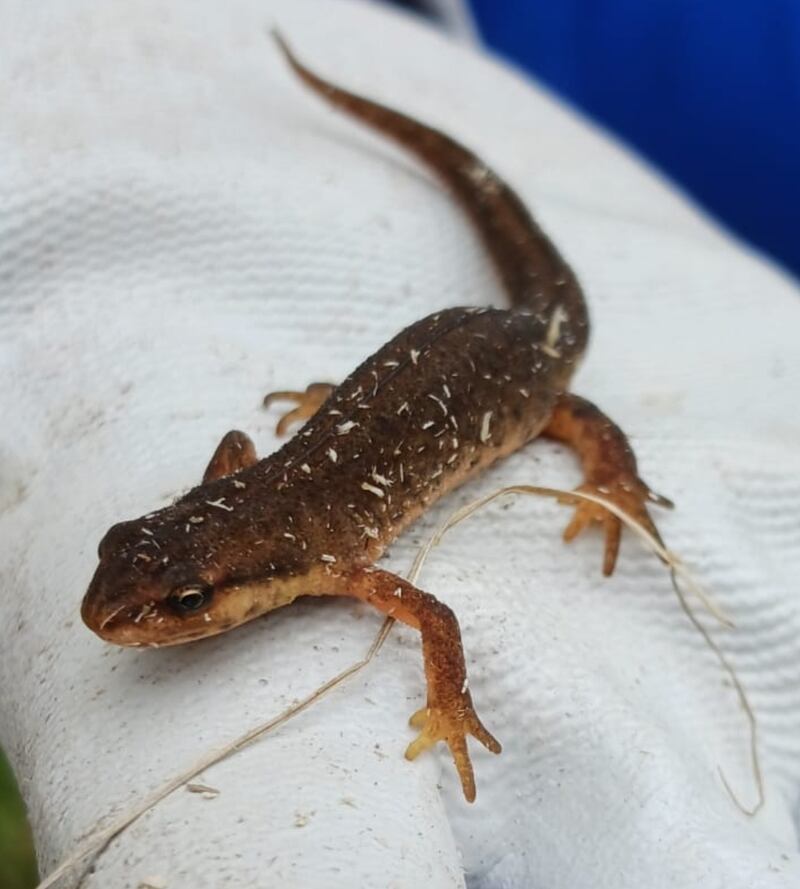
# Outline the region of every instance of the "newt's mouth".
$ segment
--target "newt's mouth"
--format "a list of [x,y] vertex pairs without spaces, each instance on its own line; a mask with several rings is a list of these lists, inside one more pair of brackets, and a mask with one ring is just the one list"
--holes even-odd
[[167,605],[153,601],[132,605],[128,602],[117,604],[106,602],[94,595],[91,586],[82,603],[81,616],[86,626],[103,640],[115,645],[127,647],[164,647],[182,644],[221,633],[236,625],[230,621],[216,621],[209,611],[188,618],[179,616]]
[[180,644],[213,635],[217,632],[216,628],[204,622],[200,624],[194,621],[190,625],[170,614],[162,614],[156,607],[149,605],[132,608],[126,605],[105,612],[85,600],[82,610],[82,617],[87,627],[103,640],[112,644],[125,647],[165,647]]
[[162,644],[163,638],[169,638],[172,627],[167,624],[175,623],[175,615],[170,613],[154,599],[142,601],[141,595],[127,594],[110,580],[100,564],[81,603],[81,616],[85,625],[104,641],[123,646],[150,646]]
[[148,644],[151,640],[145,638],[148,634],[145,628],[141,628],[135,621],[135,617],[129,604],[126,603],[110,608],[87,594],[84,598],[81,609],[81,616],[86,626],[102,639],[117,645],[134,646]]

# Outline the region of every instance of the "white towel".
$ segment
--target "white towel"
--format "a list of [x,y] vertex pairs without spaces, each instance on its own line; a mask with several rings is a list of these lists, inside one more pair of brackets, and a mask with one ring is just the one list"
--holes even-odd
[[[275,415],[259,407],[264,392],[340,378],[401,328],[437,308],[504,300],[485,255],[451,199],[413,160],[324,106],[293,79],[264,33],[279,23],[302,59],[326,76],[437,125],[477,150],[517,187],[583,280],[593,317],[593,342],[574,389],[602,406],[632,437],[646,481],[677,501],[677,511],[655,516],[665,537],[736,622],[736,631],[715,633],[745,682],[758,718],[767,805],[754,819],[739,812],[721,783],[719,769],[745,805],[755,800],[746,720],[719,665],[681,613],[661,564],[626,534],[616,575],[602,580],[600,536],[561,545],[568,509],[542,500],[494,505],[453,532],[430,559],[419,583],[453,606],[461,622],[476,709],[505,749],[497,758],[473,745],[478,802],[465,804],[446,749],[406,762],[407,716],[425,700],[418,635],[400,627],[364,674],[265,740],[202,776],[216,799],[179,791],[110,845],[85,887],[131,887],[156,876],[170,889],[206,887],[508,887],[512,889],[796,888],[800,779],[800,348],[800,294],[789,281],[725,236],[639,163],[522,78],[403,17],[360,4],[266,0],[127,0],[117,3],[7,0],[0,18],[0,646],[0,737],[21,777],[45,873],[70,852],[79,837],[215,747],[303,696],[364,653],[381,621],[370,609],[345,601],[304,601],[212,641],[159,652],[107,647],[82,626],[77,612],[106,527],[158,507],[197,481],[217,441],[231,427],[250,431],[263,454],[275,448]],[[423,538],[456,506],[513,481],[573,486],[580,474],[567,451],[544,443],[532,445],[437,507],[393,548],[384,564],[404,572]]]

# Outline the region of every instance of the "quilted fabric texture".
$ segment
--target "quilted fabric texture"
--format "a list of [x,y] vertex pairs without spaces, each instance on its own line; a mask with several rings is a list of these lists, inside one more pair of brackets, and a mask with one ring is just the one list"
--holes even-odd
[[[273,735],[201,777],[221,793],[212,800],[180,790],[110,845],[83,886],[126,889],[157,877],[169,887],[445,887],[565,889],[797,887],[800,771],[800,349],[800,295],[791,283],[723,235],[615,145],[515,74],[398,16],[351,3],[263,0],[93,3],[88,0],[8,1],[0,14],[0,416],[0,738],[21,778],[46,873],[88,832],[196,759],[312,690],[365,652],[380,622],[371,610],[346,601],[302,602],[221,638],[172,650],[118,651],[92,637],[77,617],[99,539],[110,524],[157,508],[197,481],[219,438],[231,427],[249,430],[263,454],[276,447],[274,416],[259,408],[265,391],[340,378],[402,327],[439,307],[502,302],[502,294],[476,239],[442,189],[403,154],[329,110],[293,81],[265,35],[278,22],[303,58],[327,76],[436,124],[476,148],[519,189],[584,281],[594,323],[593,341],[574,388],[600,405],[631,434],[646,481],[678,502],[675,513],[657,515],[663,533],[738,626],[723,632],[706,619],[741,675],[757,714],[767,805],[754,819],[741,814],[723,787],[720,770],[745,804],[755,801],[745,717],[718,664],[679,609],[662,566],[627,535],[615,577],[602,580],[599,536],[561,545],[566,508],[542,501],[496,503],[451,533],[428,561],[420,583],[452,605],[461,620],[476,707],[506,749],[498,758],[474,747],[478,802],[465,805],[445,750],[406,763],[407,717],[425,698],[418,637],[399,627],[367,671]],[[455,506],[514,481],[571,486],[579,480],[574,458],[555,445],[535,444],[442,504],[392,548],[385,565],[405,572],[420,542]]]

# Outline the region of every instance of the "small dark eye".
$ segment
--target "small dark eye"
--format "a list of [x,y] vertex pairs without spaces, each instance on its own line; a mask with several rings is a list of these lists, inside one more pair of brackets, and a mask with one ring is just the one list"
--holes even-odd
[[211,587],[194,585],[195,586],[185,586],[175,591],[170,595],[169,600],[175,609],[184,613],[194,612],[205,606],[210,602],[212,595]]

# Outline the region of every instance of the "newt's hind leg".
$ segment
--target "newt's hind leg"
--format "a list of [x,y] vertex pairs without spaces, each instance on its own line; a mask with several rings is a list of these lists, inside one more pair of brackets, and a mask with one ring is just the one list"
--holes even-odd
[[452,610],[434,597],[391,573],[373,568],[361,568],[336,576],[333,586],[335,595],[351,596],[367,602],[383,612],[419,630],[421,634],[427,687],[427,706],[411,716],[410,725],[421,730],[419,736],[408,746],[405,756],[410,760],[442,740],[450,747],[466,799],[472,803],[476,794],[474,774],[467,747],[467,737],[472,736],[493,753],[501,753],[501,746],[482,724],[474,709],[468,686],[464,655],[458,622]]
[[[543,436],[566,443],[576,451],[581,461],[587,480],[576,490],[608,499],[636,520],[660,542],[661,538],[647,510],[647,502],[670,508],[674,505],[666,498],[652,492],[638,476],[636,458],[624,433],[591,402],[566,392],[558,399],[548,424],[542,432]],[[622,524],[620,519],[598,504],[581,500],[572,520],[565,530],[564,539],[569,542],[591,523],[598,522],[604,526],[606,536],[603,572],[607,577],[613,573],[619,548]]]
[[283,414],[277,425],[276,430],[277,435],[283,435],[291,424],[297,421],[309,419],[313,416],[336,387],[328,383],[311,383],[304,392],[296,391],[277,391],[269,393],[264,397],[263,404],[268,407],[277,401],[294,401],[298,406]]

